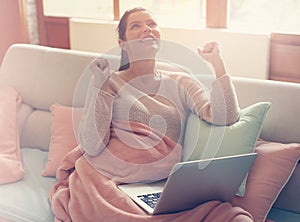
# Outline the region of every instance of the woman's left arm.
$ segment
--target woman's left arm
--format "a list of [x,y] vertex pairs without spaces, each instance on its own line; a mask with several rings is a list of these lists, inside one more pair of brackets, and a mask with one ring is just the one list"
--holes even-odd
[[220,50],[218,42],[209,42],[204,45],[203,49],[198,49],[198,52],[201,57],[212,65],[214,69],[216,75],[216,79],[213,83],[211,92],[209,97],[201,85],[194,82],[190,82],[188,97],[188,103],[192,111],[197,114],[203,119],[209,122],[219,125],[230,125],[238,120],[240,111],[238,102],[234,86],[230,77],[227,72],[222,58],[220,54]]
[[222,57],[220,51],[220,47],[218,43],[216,42],[207,42],[203,47],[203,49],[198,48],[198,54],[205,60],[213,66],[216,76],[216,78],[219,78],[226,74],[227,74],[226,68]]

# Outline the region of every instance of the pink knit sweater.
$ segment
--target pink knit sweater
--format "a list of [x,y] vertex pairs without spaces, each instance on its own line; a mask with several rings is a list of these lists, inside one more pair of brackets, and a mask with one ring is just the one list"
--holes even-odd
[[[158,75],[145,75],[128,82],[124,81],[121,77],[118,72],[111,74],[108,84],[108,88],[118,89],[116,93],[110,93],[96,87],[91,80],[81,122],[79,128],[78,133],[81,149],[85,152],[85,156],[94,167],[100,171],[101,169],[109,174],[121,174],[116,172],[117,168],[102,167],[110,163],[103,163],[108,159],[112,158],[111,154],[107,153],[107,146],[112,150],[121,149],[123,145],[130,148],[139,149],[150,149],[157,146],[152,142],[158,140],[148,136],[150,131],[156,135],[155,137],[161,138],[160,142],[164,143],[164,138],[173,141],[176,145],[171,149],[176,151],[176,155],[172,156],[172,161],[169,160],[169,166],[161,177],[167,176],[171,166],[176,162],[180,161],[181,153],[181,144],[183,140],[186,118],[191,111],[196,114],[201,118],[208,122],[220,125],[226,125],[234,123],[239,118],[239,108],[233,84],[229,75],[225,75],[213,82],[210,94],[203,85],[196,79],[186,74],[174,72],[159,71]],[[135,178],[126,180],[127,183],[133,180],[138,180],[143,177],[143,172]],[[135,140],[135,135],[141,135],[145,130],[149,132],[142,137]],[[113,147],[112,140],[122,143],[117,147]],[[134,123],[134,127],[139,127],[139,130],[132,129],[130,123]],[[128,151],[128,158],[130,158],[130,151]],[[110,160],[111,165],[114,161]],[[126,173],[130,175],[131,171]]]

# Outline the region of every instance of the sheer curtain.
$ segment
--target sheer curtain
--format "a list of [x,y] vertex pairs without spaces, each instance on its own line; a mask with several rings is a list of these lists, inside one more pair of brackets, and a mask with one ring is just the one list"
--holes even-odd
[[26,3],[27,18],[29,43],[34,44],[39,44],[39,39],[37,15],[36,2],[35,0],[27,0]]

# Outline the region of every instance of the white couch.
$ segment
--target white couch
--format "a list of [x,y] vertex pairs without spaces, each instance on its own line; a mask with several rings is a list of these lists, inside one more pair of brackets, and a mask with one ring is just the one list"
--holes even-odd
[[[86,86],[87,78],[83,80],[81,75],[86,67],[98,54],[23,44],[14,44],[7,52],[0,68],[0,86],[13,86],[21,95],[23,102],[18,113],[18,128],[20,136],[21,154],[25,171],[25,175],[23,179],[14,183],[0,185],[0,221],[34,221],[39,222],[54,221],[48,201],[48,191],[56,179],[42,176],[42,171],[46,163],[51,133],[51,114],[49,109],[52,104],[57,103],[67,106],[82,106],[84,102]],[[272,105],[265,120],[261,134],[261,138],[270,141],[289,143],[293,142],[300,143],[300,99],[300,84],[241,78],[234,77],[234,82],[237,92],[240,106],[244,107],[259,101],[270,101]],[[270,213],[269,217],[278,221],[300,221],[300,164],[298,164],[292,176],[279,196]],[[116,65],[118,61],[114,57],[106,56]],[[76,105],[73,100],[76,89]]]

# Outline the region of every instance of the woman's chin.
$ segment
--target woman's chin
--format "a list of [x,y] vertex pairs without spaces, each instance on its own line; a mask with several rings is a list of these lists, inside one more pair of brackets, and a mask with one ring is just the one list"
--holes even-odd
[[131,57],[131,61],[137,61],[144,60],[155,59],[157,53],[159,49],[159,46],[155,45],[149,45],[142,47],[137,50],[136,50],[133,52],[132,53],[130,57]]

